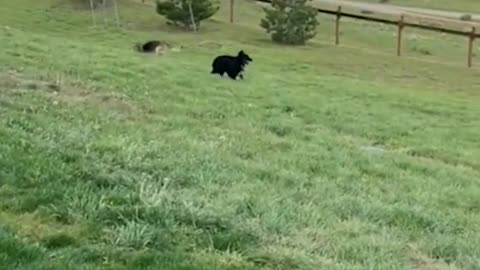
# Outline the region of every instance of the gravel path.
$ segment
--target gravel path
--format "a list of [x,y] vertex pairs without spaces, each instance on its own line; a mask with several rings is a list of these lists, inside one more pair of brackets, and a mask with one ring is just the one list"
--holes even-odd
[[[376,12],[391,14],[409,13],[440,17],[451,19],[460,19],[460,17],[466,13],[451,11],[446,11],[430,9],[422,8],[407,7],[385,4],[366,3],[347,1],[349,0],[315,0],[318,4],[324,3],[330,5],[337,5],[348,6],[364,10],[368,10]],[[480,21],[480,14],[473,14],[469,13],[474,21]]]

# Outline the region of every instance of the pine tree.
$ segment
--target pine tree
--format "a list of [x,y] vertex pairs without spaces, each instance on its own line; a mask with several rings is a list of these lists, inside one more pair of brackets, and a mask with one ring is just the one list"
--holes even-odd
[[210,0],[157,0],[157,4],[156,9],[158,14],[165,16],[170,24],[181,25],[188,29],[194,29],[194,26],[192,22],[192,17],[190,11],[190,4],[193,15],[193,20],[195,23],[196,30],[200,27],[200,22],[213,16],[219,9],[219,5],[218,1]]
[[307,5],[307,2],[312,0],[272,0],[272,8],[264,8],[266,15],[264,19],[262,19],[260,24],[262,28],[266,29],[267,33],[270,34],[273,41],[279,43],[293,45],[303,45],[310,39],[316,36],[316,28],[319,23],[316,17],[318,13],[313,7]]

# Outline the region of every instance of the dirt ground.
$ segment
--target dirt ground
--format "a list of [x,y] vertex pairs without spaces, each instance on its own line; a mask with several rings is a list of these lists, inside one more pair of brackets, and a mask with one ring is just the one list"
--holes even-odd
[[[315,0],[319,5],[323,3],[330,5],[337,5],[348,6],[354,8],[358,8],[364,10],[368,10],[376,12],[391,14],[409,13],[413,15],[423,15],[439,17],[451,19],[459,19],[466,13],[452,11],[448,11],[428,9],[423,8],[407,7],[385,4],[366,3],[347,1],[349,0]],[[480,14],[470,14],[473,21],[480,21]]]

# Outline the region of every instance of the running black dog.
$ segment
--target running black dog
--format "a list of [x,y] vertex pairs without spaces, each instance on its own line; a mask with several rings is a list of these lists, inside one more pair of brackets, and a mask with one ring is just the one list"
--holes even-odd
[[217,56],[212,63],[212,68],[211,74],[220,74],[222,77],[226,72],[231,79],[235,80],[238,75],[242,80],[244,75],[240,74],[244,71],[244,67],[250,62],[253,62],[253,59],[242,50],[235,56],[225,55]]

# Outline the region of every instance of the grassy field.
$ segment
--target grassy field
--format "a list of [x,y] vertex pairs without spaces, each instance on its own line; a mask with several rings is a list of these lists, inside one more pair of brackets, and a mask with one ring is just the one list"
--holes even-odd
[[[273,45],[258,25],[261,9],[250,1],[238,1],[237,24],[228,24],[226,6],[197,33],[184,33],[166,26],[151,8],[125,0],[120,2],[122,28],[92,28],[88,11],[61,1],[15,0],[0,5],[0,38],[2,42],[0,81],[0,269],[34,270],[166,269],[170,270],[295,269],[387,269],[472,270],[480,268],[480,70],[464,68],[465,39],[408,30],[405,52],[409,57],[394,56],[394,28],[345,20],[341,47],[332,46],[332,18],[322,17],[318,37],[307,46],[295,48]],[[244,82],[209,75],[212,58],[221,53],[233,54],[242,48],[255,59],[247,69]],[[134,42],[154,38],[166,39],[185,48],[161,57],[143,56],[132,51]]]
[[[480,6],[477,0],[457,0],[453,1],[449,0],[390,0],[386,2],[388,4],[425,8],[429,8],[441,10],[454,11],[460,11],[467,12],[480,13]],[[380,3],[380,0],[352,0],[358,2],[376,3]]]

